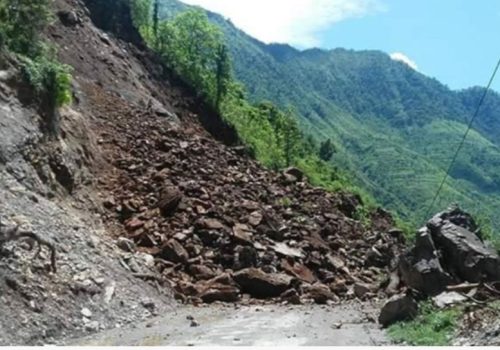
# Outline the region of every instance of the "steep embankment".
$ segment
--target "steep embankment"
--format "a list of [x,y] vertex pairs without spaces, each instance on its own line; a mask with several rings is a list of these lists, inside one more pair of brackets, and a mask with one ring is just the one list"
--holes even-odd
[[51,272],[49,253],[45,248],[38,258],[25,242],[15,241],[2,244],[0,252],[0,344],[40,344],[51,343],[63,337],[81,335],[107,328],[120,326],[150,317],[154,313],[167,311],[173,298],[164,296],[169,290],[160,291],[133,277],[123,266],[134,262],[139,269],[150,272],[142,256],[121,253],[106,233],[99,215],[99,207],[95,201],[92,185],[95,179],[89,169],[99,158],[97,142],[90,131],[89,114],[77,107],[61,109],[61,138],[51,141],[41,131],[42,120],[35,107],[29,104],[29,89],[23,89],[17,60],[2,54],[0,58],[0,200],[0,214],[2,222],[1,235],[17,224],[36,233],[54,244],[57,252],[56,261],[57,272]]

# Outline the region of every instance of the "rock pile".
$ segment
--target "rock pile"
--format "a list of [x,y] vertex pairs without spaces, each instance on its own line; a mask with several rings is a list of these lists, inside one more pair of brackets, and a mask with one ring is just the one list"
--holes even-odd
[[254,161],[241,155],[240,148],[231,149],[210,138],[196,123],[187,121],[194,116],[184,116],[182,128],[169,123],[164,117],[141,112],[131,108],[125,111],[114,106],[115,97],[103,93],[92,96],[100,113],[101,146],[113,166],[101,184],[109,222],[119,222],[117,233],[131,240],[125,249],[136,246],[139,251],[154,256],[158,271],[174,285],[178,298],[195,302],[233,301],[276,298],[293,303],[306,299],[322,303],[355,296],[366,298],[380,290],[380,280],[401,246],[401,232],[395,229],[391,216],[381,210],[373,214],[372,227],[367,228],[353,218],[361,199],[351,194],[334,194],[312,187],[299,169],[292,168],[278,174],[264,169]]
[[[435,303],[444,305],[464,298],[454,290],[468,291],[479,286],[483,283],[500,281],[500,258],[497,252],[491,248],[483,241],[479,227],[471,215],[456,207],[435,215],[426,225],[417,232],[415,244],[413,248],[400,256],[399,261],[398,271],[392,275],[393,286],[401,285],[417,292],[424,297],[434,297]],[[405,317],[405,310],[413,310],[413,306],[405,307],[409,305],[414,305],[414,301],[408,300],[409,296],[403,294],[395,297],[386,304],[380,317],[384,325]],[[392,306],[396,301],[406,306],[399,308],[399,312],[393,312]],[[407,316],[412,316],[406,312]]]
[[481,239],[479,228],[472,217],[458,208],[454,208],[437,215],[428,222],[426,227],[422,228],[417,234],[415,247],[405,255],[401,257],[400,268],[402,280],[406,285],[427,295],[434,296],[446,290],[447,286],[467,282],[483,282],[500,280],[500,258],[494,249],[488,247]]

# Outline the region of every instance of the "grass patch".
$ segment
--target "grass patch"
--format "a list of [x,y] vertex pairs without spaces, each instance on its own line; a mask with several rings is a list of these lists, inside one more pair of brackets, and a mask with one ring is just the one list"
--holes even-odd
[[452,336],[458,324],[458,320],[460,316],[461,312],[459,308],[455,308],[443,310],[437,309],[429,301],[420,305],[419,315],[412,321],[398,323],[392,326],[388,330],[389,335],[396,343],[406,343],[413,346],[444,346],[449,345]]

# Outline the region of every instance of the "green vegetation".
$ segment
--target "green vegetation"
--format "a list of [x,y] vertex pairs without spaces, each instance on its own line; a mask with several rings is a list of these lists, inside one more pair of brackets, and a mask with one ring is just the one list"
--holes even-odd
[[0,50],[6,50],[18,56],[23,65],[23,70],[26,80],[33,88],[36,95],[49,115],[49,131],[56,133],[58,127],[55,112],[56,108],[71,102],[71,71],[69,67],[58,62],[56,56],[55,49],[43,41],[40,36],[44,29],[51,22],[50,0],[0,0]]
[[[235,76],[246,86],[249,99],[255,103],[266,98],[280,108],[293,106],[300,128],[304,134],[311,135],[320,142],[332,140],[336,151],[329,162],[346,172],[355,176],[349,181],[364,189],[386,207],[399,213],[402,219],[420,225],[429,218],[424,217],[448,166],[451,158],[484,89],[474,88],[462,91],[452,91],[434,79],[429,78],[399,62],[393,61],[386,53],[375,51],[357,51],[338,49],[328,51],[317,49],[301,51],[287,45],[262,43],[247,35],[221,16],[208,12],[208,17],[224,34],[225,43],[233,59]],[[500,109],[500,95],[492,92],[486,101],[474,128],[432,213],[443,209],[456,201],[467,211],[491,218],[494,228],[500,227],[500,218],[496,214],[500,209],[500,120],[497,116]],[[159,17],[169,19],[191,8],[175,0],[159,0]]]
[[403,322],[391,326],[388,330],[389,336],[395,341],[399,343],[404,342],[413,346],[445,346],[450,344],[451,337],[456,329],[458,320],[462,312],[456,308],[450,309],[440,310],[432,306],[430,302],[421,304],[419,314],[413,321]]
[[222,118],[235,127],[241,140],[249,150],[261,163],[275,170],[290,166],[296,166],[303,170],[313,184],[333,190],[349,189],[361,194],[367,202],[373,203],[369,196],[352,186],[347,176],[326,162],[332,157],[335,150],[331,141],[324,142],[318,150],[314,140],[302,131],[298,123],[297,111],[290,107],[279,108],[270,101],[250,102],[243,85],[234,78],[231,58],[222,33],[219,28],[210,22],[206,14],[200,10],[185,11],[167,20],[158,20],[160,8],[158,1],[142,0],[133,0],[132,9],[134,22],[150,47],[156,50],[163,59],[165,64],[175,71],[188,84],[210,105],[221,114]]

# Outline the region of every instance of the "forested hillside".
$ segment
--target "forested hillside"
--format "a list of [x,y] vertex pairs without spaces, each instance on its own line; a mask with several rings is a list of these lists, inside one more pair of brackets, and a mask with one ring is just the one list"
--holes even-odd
[[[341,169],[347,169],[356,176],[355,182],[372,193],[379,202],[413,221],[420,222],[423,218],[482,94],[483,90],[477,87],[462,91],[453,91],[438,81],[422,74],[378,51],[326,50],[314,49],[300,51],[283,44],[265,44],[245,34],[221,16],[208,12],[209,19],[221,28],[234,63],[235,75],[245,85],[252,101],[268,99],[282,107],[292,106],[297,112],[302,130],[322,140],[330,138],[334,141],[336,152],[331,161]],[[500,105],[500,95],[491,92],[486,102],[437,204],[435,209],[457,202],[486,219],[500,209],[500,150],[499,145],[500,121],[495,117]],[[189,7],[175,0],[162,0],[160,10],[161,18],[171,18]]]

